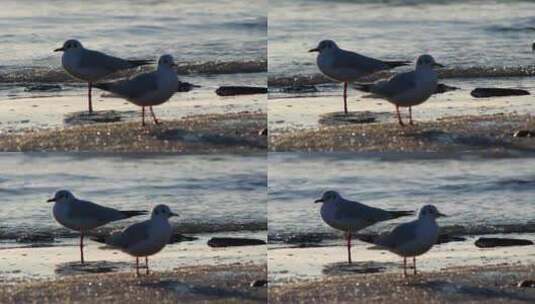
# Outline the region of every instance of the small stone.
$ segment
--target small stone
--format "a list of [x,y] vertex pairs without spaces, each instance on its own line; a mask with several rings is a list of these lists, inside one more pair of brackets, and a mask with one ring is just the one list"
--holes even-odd
[[256,280],[252,282],[251,282],[250,286],[253,287],[262,287],[267,285],[268,281],[263,279],[261,280]]
[[518,282],[517,287],[527,288],[525,287],[534,288],[535,288],[535,280],[523,280],[523,281]]
[[523,138],[524,137],[535,137],[535,132],[528,130],[517,130],[513,135],[513,137]]

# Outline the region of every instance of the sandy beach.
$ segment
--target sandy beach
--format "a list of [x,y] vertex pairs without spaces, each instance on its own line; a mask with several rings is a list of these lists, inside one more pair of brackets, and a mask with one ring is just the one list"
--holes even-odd
[[[314,245],[303,246],[298,244],[290,246],[272,244],[269,248],[270,303],[333,303],[447,303],[452,302],[471,303],[475,302],[498,303],[527,303],[535,300],[535,289],[515,287],[522,280],[533,280],[535,273],[535,257],[532,246],[502,247],[482,249],[474,246],[474,241],[480,236],[468,236],[465,241],[444,243],[436,246],[428,253],[417,259],[418,276],[402,278],[401,259],[393,254],[380,250],[369,250],[365,243],[357,242],[353,247],[354,264],[348,265],[345,247],[342,240]],[[511,234],[507,235],[489,235],[484,237],[508,237],[534,239],[530,234]]]
[[[25,303],[37,301],[51,303],[70,301],[81,303],[94,303],[96,298],[107,303],[144,303],[149,298],[167,303],[179,301],[198,302],[216,300],[225,303],[252,302],[266,302],[266,287],[250,287],[251,282],[266,280],[266,246],[256,246],[213,248],[207,247],[206,242],[213,237],[245,237],[263,239],[266,232],[243,232],[212,233],[195,235],[197,239],[170,244],[161,252],[149,260],[152,274],[138,278],[134,274],[134,259],[119,251],[93,241],[86,242],[85,253],[87,262],[85,266],[80,265],[77,238],[58,238],[51,241],[34,241],[30,243],[7,241],[3,241],[0,247],[2,270],[0,274],[0,302]],[[117,292],[118,289],[126,292]]]

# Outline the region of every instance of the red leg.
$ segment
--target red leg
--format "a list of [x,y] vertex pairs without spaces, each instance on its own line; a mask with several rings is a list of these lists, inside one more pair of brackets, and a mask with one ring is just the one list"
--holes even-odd
[[81,262],[82,266],[84,264],[84,260],[83,245],[83,240],[84,236],[83,232],[81,232],[80,237],[80,250],[81,258]]
[[139,269],[139,259],[140,258],[136,257],[136,276],[138,277],[140,276]]
[[400,106],[396,105],[396,111],[399,123],[402,126],[404,126],[404,124],[401,118],[400,111],[399,112],[399,107]]
[[155,123],[155,124],[159,124],[160,123],[157,119],[154,113],[152,106],[149,107],[149,108]]
[[146,267],[146,272],[147,276],[149,273],[149,269],[148,258],[146,255],[145,259]]
[[93,113],[92,102],[92,84],[90,81],[88,84],[88,99],[89,113],[91,114]]
[[352,236],[351,231],[350,229],[347,233],[347,243],[348,259],[348,263],[350,264],[352,263],[351,252],[351,240]]
[[142,106],[142,126],[145,126],[144,115],[145,117],[145,108],[146,107]]
[[344,112],[347,116],[348,113],[347,102],[347,87],[348,83],[346,82],[344,82],[344,90],[343,94],[344,102]]
[[416,260],[414,256],[413,259],[413,272],[415,276],[417,274],[416,265]]
[[412,118],[412,107],[409,106],[409,121],[410,125],[414,125]]

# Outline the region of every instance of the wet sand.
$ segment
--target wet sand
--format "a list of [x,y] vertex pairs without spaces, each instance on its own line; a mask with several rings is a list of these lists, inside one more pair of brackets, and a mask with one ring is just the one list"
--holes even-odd
[[407,125],[403,127],[396,123],[353,124],[318,128],[287,132],[271,136],[269,146],[271,151],[333,151],[392,152],[402,151],[407,152],[463,152],[484,150],[497,153],[509,151],[535,152],[535,141],[532,137],[518,138],[512,135],[518,130],[535,130],[535,119],[529,114],[506,114],[502,113],[487,115],[467,115],[441,118],[434,121],[417,121],[415,126]]
[[535,278],[535,265],[523,266],[466,267],[433,272],[421,273],[413,277],[404,278],[398,274],[374,274],[333,277],[321,280],[269,287],[269,303],[488,303],[533,303],[535,299],[535,288],[517,287],[518,281]]
[[69,127],[48,129],[33,129],[10,133],[0,134],[0,151],[89,151],[112,152],[185,152],[189,153],[202,152],[241,152],[265,150],[267,146],[267,138],[260,133],[266,126],[266,114],[262,112],[241,112],[223,114],[208,114],[185,117],[178,120],[162,120],[162,124],[154,125],[152,121],[147,119],[148,125],[143,128],[139,120],[126,122],[88,124]]
[[267,287],[252,287],[251,282],[258,280],[265,280],[266,272],[266,265],[250,264],[228,264],[230,265],[184,267],[176,270],[163,272],[154,272],[146,276],[137,277],[132,273],[115,273],[80,275],[66,277],[53,280],[35,280],[0,283],[0,303],[64,303],[68,302],[85,303],[146,303],[150,302],[165,303],[187,302],[192,303],[266,303],[267,297]]

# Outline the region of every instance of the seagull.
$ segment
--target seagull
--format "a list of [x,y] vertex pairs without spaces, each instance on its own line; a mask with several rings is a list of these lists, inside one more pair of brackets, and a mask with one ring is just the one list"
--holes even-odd
[[84,234],[88,231],[111,222],[128,218],[135,216],[146,214],[147,211],[132,210],[130,211],[123,211],[99,205],[91,202],[78,199],[69,191],[65,190],[60,190],[55,193],[54,197],[47,200],[47,202],[55,202],[53,208],[53,215],[57,222],[66,227],[80,232],[80,242],[81,264],[84,264],[83,242]]
[[363,241],[368,242],[390,251],[398,255],[403,257],[403,266],[404,276],[407,277],[406,264],[407,257],[412,257],[414,274],[416,274],[416,257],[425,253],[430,250],[437,241],[439,236],[439,227],[436,221],[437,218],[446,216],[438,211],[436,207],[432,205],[426,205],[421,208],[417,219],[413,221],[401,224],[396,227],[389,233],[374,240],[363,238],[359,238]]
[[352,264],[351,255],[351,243],[352,233],[360,230],[380,222],[414,214],[414,211],[390,211],[368,206],[355,201],[346,200],[337,191],[325,191],[320,199],[315,200],[315,203],[323,203],[320,212],[323,221],[333,228],[344,231],[347,239],[348,262]]
[[149,107],[151,113],[155,123],[159,124],[152,107],[163,103],[170,99],[177,90],[178,84],[178,80],[175,69],[176,65],[171,55],[164,55],[159,58],[157,70],[152,72],[141,74],[131,79],[115,82],[94,84],[97,88],[114,93],[135,104],[142,107],[142,126],[145,126],[145,107]]
[[54,50],[54,52],[63,52],[62,59],[62,66],[71,76],[88,82],[88,96],[89,114],[93,113],[91,89],[94,83],[107,76],[118,71],[138,67],[152,63],[152,60],[127,60],[112,56],[96,51],[84,48],[82,44],[77,40],[71,39],[64,42],[63,46]]
[[317,47],[309,50],[309,52],[318,52],[316,63],[321,72],[330,78],[344,83],[344,91],[343,95],[344,101],[344,113],[348,114],[347,105],[347,86],[349,82],[355,81],[362,77],[372,74],[379,71],[392,69],[401,66],[409,65],[411,61],[384,61],[372,58],[356,53],[339,48],[335,42],[331,40],[324,40],[319,43]]
[[139,276],[139,257],[145,257],[146,274],[149,274],[148,260],[148,256],[156,254],[164,248],[169,242],[173,233],[173,229],[169,222],[169,217],[178,216],[178,214],[171,212],[170,208],[166,205],[161,204],[154,207],[150,219],[130,226],[123,231],[112,234],[109,239],[106,240],[106,244],[119,249],[124,252],[136,258],[136,275]]
[[388,80],[381,81],[371,84],[356,84],[354,88],[366,92],[370,92],[386,100],[395,105],[398,119],[400,125],[405,126],[400,116],[399,107],[409,107],[409,123],[413,126],[412,113],[412,107],[420,104],[426,101],[430,96],[436,92],[438,81],[438,76],[433,67],[444,67],[443,65],[435,62],[434,58],[430,55],[425,54],[418,57],[415,70],[397,74]]

